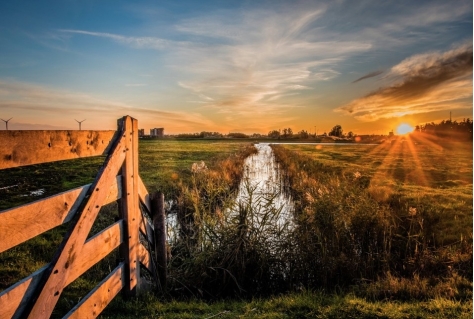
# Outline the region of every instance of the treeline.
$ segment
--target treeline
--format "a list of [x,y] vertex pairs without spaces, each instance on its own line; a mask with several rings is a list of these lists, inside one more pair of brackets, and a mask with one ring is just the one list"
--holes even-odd
[[273,138],[277,139],[282,138],[293,138],[306,139],[310,136],[308,132],[304,130],[299,131],[298,133],[294,134],[292,129],[290,128],[285,128],[282,130],[274,130],[269,132],[268,135],[269,138]]
[[222,138],[223,136],[224,135],[218,132],[210,132],[202,131],[204,132],[196,133],[185,133],[176,135],[177,138]]
[[185,133],[176,135],[177,138],[252,138],[265,137],[264,135],[256,133],[249,135],[248,135],[244,133],[236,132],[225,134],[224,134],[217,132],[212,132],[202,131],[204,132],[196,133]]
[[[468,118],[460,122],[448,120],[444,120],[439,123],[435,123],[433,122],[422,125],[417,125],[415,128],[415,132],[420,132],[443,138],[462,140],[473,140],[473,121]],[[296,133],[290,128],[285,128],[281,130],[271,130],[267,135],[255,133],[250,135],[237,132],[225,134],[217,132],[211,132],[203,131],[199,133],[188,133],[175,135],[178,138],[260,138],[283,139],[301,139],[316,138],[315,134],[310,134],[307,130],[302,130]],[[335,126],[327,133],[325,132],[317,136],[332,136],[340,138],[345,138],[352,139],[357,135],[350,131],[345,134],[340,124]]]
[[422,125],[417,125],[415,131],[433,135],[438,137],[445,138],[449,138],[461,140],[473,140],[473,121],[468,118],[460,122],[448,120],[444,120],[437,124],[433,122]]

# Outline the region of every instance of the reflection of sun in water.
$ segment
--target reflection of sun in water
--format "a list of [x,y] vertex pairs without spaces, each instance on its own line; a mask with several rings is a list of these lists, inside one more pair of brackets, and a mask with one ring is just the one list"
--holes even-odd
[[404,123],[401,124],[396,128],[397,134],[402,135],[408,134],[414,131],[414,129],[411,125]]

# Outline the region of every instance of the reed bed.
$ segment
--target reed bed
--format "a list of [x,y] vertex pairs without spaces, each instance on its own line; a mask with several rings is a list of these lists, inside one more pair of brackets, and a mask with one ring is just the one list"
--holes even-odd
[[[173,199],[179,227],[176,242],[169,242],[168,291],[124,303],[119,296],[105,311],[104,316],[179,317],[200,318],[241,316],[246,318],[315,317],[401,317],[408,312],[415,317],[431,316],[440,319],[447,314],[472,318],[472,164],[463,166],[457,175],[444,167],[437,169],[431,167],[424,173],[433,177],[431,184],[418,185],[419,179],[413,170],[402,170],[408,158],[395,158],[394,165],[387,165],[373,153],[368,165],[357,162],[363,153],[335,151],[327,152],[318,157],[306,149],[274,145],[273,151],[286,180],[284,187],[294,201],[295,211],[294,217],[282,222],[281,211],[272,206],[276,194],[255,194],[251,185],[247,185],[247,198],[235,204],[235,196],[243,175],[243,160],[257,151],[252,145],[233,144],[225,147],[225,156],[216,157],[203,146],[192,156],[186,157],[181,144],[174,142],[142,143],[141,174],[149,190],[167,190],[167,199]],[[2,289],[46,262],[54,251],[54,244],[60,241],[64,228],[53,230],[32,242],[24,246],[1,255]],[[116,263],[117,254],[113,253],[110,257],[68,288],[58,306],[57,318]],[[116,214],[116,206],[103,208],[96,228],[111,222]],[[177,148],[172,151],[174,160],[168,164],[154,161],[151,153],[161,154],[171,145]],[[198,301],[179,303],[179,299],[213,301],[209,304]],[[391,173],[394,178],[385,178],[378,173],[383,170]],[[13,259],[29,265],[25,271]],[[203,167],[198,160],[207,161]],[[199,164],[193,169],[193,161]]]
[[[458,299],[463,298],[472,299],[472,226],[466,225],[457,241],[442,244],[434,230],[442,219],[450,219],[454,217],[439,215],[439,206],[443,203],[420,201],[425,205],[417,205],[400,189],[383,196],[373,190],[378,187],[374,180],[375,173],[361,172],[359,166],[356,171],[353,166],[346,169],[343,164],[335,168],[306,154],[289,150],[283,146],[273,145],[275,155],[290,179],[291,191],[297,207],[297,227],[294,233],[297,252],[294,257],[294,279],[309,288],[324,287],[331,290],[336,288],[351,289],[363,296],[378,299],[388,298],[425,300],[439,296]],[[452,232],[458,229],[446,227],[443,232]]]
[[[416,206],[412,198],[406,196],[403,189],[385,194],[376,191],[375,182],[376,174],[354,166],[337,166],[316,160],[304,153],[291,151],[288,147],[273,145],[273,150],[287,181],[286,188],[294,200],[295,212],[293,218],[282,223],[278,212],[272,205],[273,196],[255,195],[249,185],[247,199],[236,207],[233,198],[243,159],[194,174],[190,185],[181,184],[181,194],[178,202],[181,237],[171,250],[170,276],[175,279],[169,293],[209,299],[231,296],[248,297],[265,296],[302,290],[350,291],[370,299],[426,300],[437,297],[472,300],[472,228],[466,227],[464,234],[456,241],[442,243],[436,230],[442,216],[437,202]],[[444,232],[455,231],[447,227]]]

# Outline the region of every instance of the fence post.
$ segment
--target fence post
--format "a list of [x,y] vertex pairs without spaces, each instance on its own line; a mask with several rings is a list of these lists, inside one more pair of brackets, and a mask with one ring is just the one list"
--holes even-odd
[[138,187],[138,124],[136,119],[127,116],[119,120],[119,127],[123,124],[123,131],[125,135],[126,157],[122,169],[122,184],[123,194],[119,208],[120,217],[124,220],[124,241],[120,248],[120,255],[125,263],[125,282],[123,292],[126,298],[135,296],[140,287],[140,267],[138,258],[139,234],[139,210]]
[[164,205],[164,195],[161,191],[157,193],[155,193],[151,199],[151,204],[153,223],[154,228],[155,242],[155,257],[157,261],[157,268],[158,276],[162,291],[166,291],[167,277],[167,261],[166,238],[166,225]]

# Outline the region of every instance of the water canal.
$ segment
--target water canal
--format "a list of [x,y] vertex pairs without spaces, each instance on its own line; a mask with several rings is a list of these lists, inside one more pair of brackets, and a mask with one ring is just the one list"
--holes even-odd
[[244,175],[240,184],[237,196],[235,202],[236,207],[240,206],[251,205],[252,215],[252,222],[258,224],[263,224],[267,223],[270,228],[275,223],[280,226],[286,225],[292,219],[294,211],[294,206],[290,196],[285,190],[288,184],[277,163],[274,156],[273,151],[269,144],[260,143],[255,145],[259,153],[251,155],[245,160],[244,167]]

